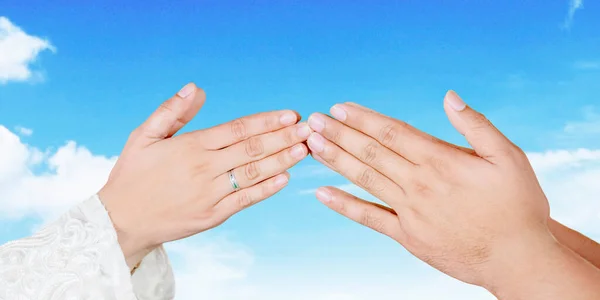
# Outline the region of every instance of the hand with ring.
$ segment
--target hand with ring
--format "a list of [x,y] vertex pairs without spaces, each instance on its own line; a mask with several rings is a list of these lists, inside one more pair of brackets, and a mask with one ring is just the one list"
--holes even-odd
[[211,128],[172,136],[194,117],[205,102],[205,93],[193,84],[188,84],[176,95],[161,105],[145,123],[132,132],[106,184],[98,194],[109,214],[117,231],[119,242],[129,265],[135,265],[148,251],[165,242],[181,239],[217,226],[236,213],[275,194],[285,187],[289,178],[288,169],[307,156],[308,151],[304,143],[311,132],[307,124],[299,122],[299,114],[289,110],[268,112],[245,117]]

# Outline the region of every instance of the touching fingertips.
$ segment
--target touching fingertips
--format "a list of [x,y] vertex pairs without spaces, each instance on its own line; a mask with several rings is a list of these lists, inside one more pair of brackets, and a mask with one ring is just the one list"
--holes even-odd
[[316,133],[312,133],[308,139],[308,145],[311,150],[318,153],[323,152],[325,147],[325,140],[321,135]]
[[465,109],[466,105],[465,103],[454,91],[450,90],[451,91],[448,91],[445,97],[445,99],[448,103],[452,109],[459,112]]
[[297,119],[297,115],[295,113],[291,112],[285,112],[280,118],[280,123],[283,125],[290,125],[296,123]]
[[315,193],[318,200],[325,204],[328,204],[332,202],[333,200],[333,196],[330,191],[326,188],[325,188],[322,187],[317,189],[316,193]]
[[287,175],[285,174],[279,174],[281,175],[277,175],[274,181],[274,185],[278,188],[284,187],[288,183],[289,179]]
[[296,159],[299,160],[303,158],[307,155],[307,152],[305,146],[304,146],[300,144],[293,146],[292,149],[290,151],[291,156]]
[[307,124],[303,123],[303,124],[298,125],[297,133],[298,137],[302,138],[303,139],[308,138],[311,133],[311,129],[310,128]]
[[330,110],[331,115],[338,120],[343,122],[344,121],[346,120],[347,116],[347,112],[343,106],[344,105],[336,104]]
[[318,132],[322,132],[325,127],[325,121],[323,117],[321,115],[317,114],[314,114],[309,117],[308,124],[314,131]]

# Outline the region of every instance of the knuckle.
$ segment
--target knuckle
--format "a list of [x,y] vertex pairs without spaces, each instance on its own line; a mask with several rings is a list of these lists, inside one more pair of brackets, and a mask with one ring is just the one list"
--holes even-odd
[[231,122],[231,132],[236,139],[241,140],[245,139],[246,137],[247,132],[246,131],[246,127],[244,121],[241,119],[237,119]]
[[413,189],[415,193],[422,196],[426,196],[430,194],[431,192],[431,187],[427,184],[425,182],[418,180],[416,180],[412,182]]
[[340,153],[340,150],[333,147],[328,147],[330,148],[326,148],[324,152],[319,154],[321,158],[331,165],[334,166],[338,166],[338,162]]
[[436,171],[443,173],[447,171],[447,165],[446,160],[437,156],[432,156],[427,159],[427,160],[430,167]]
[[277,154],[277,159],[279,166],[286,166],[290,163],[291,157],[290,159],[289,151],[283,151],[283,152],[278,155]]
[[385,227],[381,219],[376,216],[370,211],[368,209],[364,209],[361,216],[360,223],[378,232],[383,233],[385,232]]
[[283,139],[286,145],[291,145],[295,143],[295,141],[296,143],[294,130],[291,129],[293,128],[288,128],[290,129],[283,130]]
[[264,147],[262,141],[259,137],[253,137],[251,138],[246,140],[245,145],[245,150],[247,155],[251,157],[255,157],[263,154],[264,152]]
[[172,103],[170,101],[166,101],[162,103],[159,106],[158,110],[168,113],[174,113],[174,111],[172,107]]
[[261,173],[260,170],[259,164],[256,162],[252,162],[247,164],[244,171],[245,173],[246,178],[250,181],[254,180],[259,177]]
[[276,128],[277,127],[276,124],[278,123],[278,119],[277,121],[274,116],[265,116],[263,119],[263,124],[264,128],[268,131],[270,131]]
[[476,113],[473,117],[472,119],[472,123],[471,128],[476,131],[486,129],[490,127],[492,123],[488,120],[486,116],[480,113]]
[[393,124],[391,124],[384,126],[380,131],[379,136],[379,140],[381,144],[387,147],[388,147],[394,144],[396,140],[398,132],[398,130],[397,126]]
[[253,202],[253,200],[249,193],[245,192],[242,192],[237,196],[236,201],[237,205],[239,209],[244,209],[250,206]]
[[362,153],[361,157],[361,161],[362,160],[368,164],[372,163],[377,157],[377,153],[379,152],[379,147],[378,143],[372,142],[371,142],[365,146]]
[[269,196],[273,193],[273,184],[262,184],[261,187],[260,198],[263,199],[267,198]]
[[369,168],[365,168],[359,175],[356,180],[359,185],[366,189],[370,190],[373,188],[375,181],[375,175],[373,170]]
[[331,133],[330,141],[336,144],[339,144],[342,138],[342,131],[340,130],[336,130]]

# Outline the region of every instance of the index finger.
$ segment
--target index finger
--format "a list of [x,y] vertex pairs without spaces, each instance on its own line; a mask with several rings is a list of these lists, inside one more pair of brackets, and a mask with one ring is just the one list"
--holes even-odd
[[[337,104],[332,107],[331,112],[334,118],[352,128],[364,133],[378,141],[382,145],[395,152],[411,162],[418,165],[427,162],[433,157],[439,157],[447,153],[449,148],[436,138],[417,129],[405,122],[390,117],[364,107],[349,103]],[[456,149],[451,149],[453,155]]]
[[205,147],[211,150],[218,150],[232,145],[256,135],[262,134],[278,130],[282,128],[296,124],[300,118],[299,114],[291,110],[281,110],[279,111],[265,112],[239,118],[232,121],[209,128],[202,131],[203,139],[203,143]]

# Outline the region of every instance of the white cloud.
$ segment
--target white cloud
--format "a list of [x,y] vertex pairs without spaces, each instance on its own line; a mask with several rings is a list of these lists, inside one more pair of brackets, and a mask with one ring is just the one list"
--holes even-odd
[[583,9],[583,0],[570,0],[569,3],[569,7],[567,15],[565,20],[562,26],[566,29],[570,29],[572,25],[575,14],[578,10]]
[[3,152],[0,156],[0,204],[2,208],[0,215],[6,218],[20,218],[33,215],[42,217],[44,219],[52,218],[65,211],[74,204],[92,195],[101,188],[114,164],[116,159],[93,154],[87,149],[71,141],[60,147],[56,151],[39,149],[23,143],[17,135],[0,124],[0,148]]
[[31,136],[33,134],[33,130],[32,129],[20,126],[16,126],[15,129],[15,131],[19,134],[23,136]]
[[[495,299],[486,291],[460,282],[444,275],[429,267],[424,267],[422,263],[415,260],[404,265],[402,270],[390,270],[380,277],[362,277],[359,264],[357,264],[356,274],[341,274],[326,270],[315,262],[313,274],[294,273],[294,269],[279,265],[270,276],[260,278],[250,276],[262,272],[252,272],[262,268],[254,264],[255,259],[249,249],[239,244],[234,244],[224,239],[193,237],[186,241],[179,241],[165,246],[175,264],[177,288],[177,299],[187,300],[198,299],[225,300],[243,299],[248,300],[304,300],[308,299],[323,300],[364,300],[377,299],[381,300],[410,299],[462,299]],[[414,268],[415,263],[421,267]],[[394,279],[387,280],[390,276]],[[411,270],[410,274],[405,270]]]
[[56,51],[55,47],[51,45],[49,41],[35,36],[29,35],[20,28],[13,24],[8,18],[0,16],[0,85],[9,81],[24,81],[35,78],[41,78],[41,73],[31,70],[30,66],[36,59],[39,53],[46,50]]

